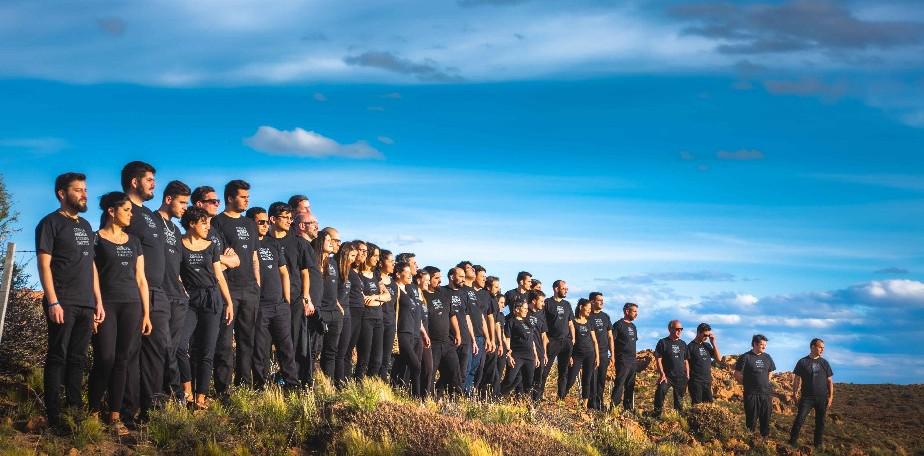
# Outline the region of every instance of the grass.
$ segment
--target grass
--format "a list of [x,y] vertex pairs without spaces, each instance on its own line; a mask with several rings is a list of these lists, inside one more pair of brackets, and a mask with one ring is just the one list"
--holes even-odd
[[476,419],[489,424],[509,424],[519,422],[527,422],[527,417],[529,413],[528,407],[524,403],[510,402],[490,402],[477,400],[463,401],[464,418],[469,419]]
[[340,455],[359,456],[389,456],[402,453],[403,447],[395,442],[387,433],[376,439],[371,438],[367,436],[356,426],[348,426],[341,434],[336,447],[336,454]]
[[447,443],[445,456],[502,456],[502,452],[492,447],[486,442],[479,438],[460,433],[454,433]]

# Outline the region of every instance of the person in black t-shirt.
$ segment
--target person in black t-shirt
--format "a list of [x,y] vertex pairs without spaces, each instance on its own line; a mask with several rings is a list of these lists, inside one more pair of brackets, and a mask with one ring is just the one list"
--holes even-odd
[[493,308],[496,304],[493,297],[486,288],[487,280],[487,273],[485,268],[480,265],[473,265],[475,276],[472,286],[475,291],[478,304],[481,315],[484,322],[485,338],[483,356],[481,364],[477,370],[473,383],[474,387],[478,388],[483,397],[486,392],[483,388],[484,378],[486,370],[491,369],[490,365],[496,360],[495,323],[495,312]]
[[365,306],[360,269],[368,257],[368,246],[364,241],[354,240],[347,244],[356,252],[347,272],[350,285],[347,295],[344,325],[339,346],[338,363],[343,366],[343,379],[354,376],[353,370],[352,355],[359,341],[362,324],[362,314]]
[[548,361],[547,355],[548,335],[548,326],[545,317],[545,294],[540,290],[533,289],[528,293],[529,309],[527,319],[533,328],[538,350],[538,357],[541,363],[540,369],[535,372],[533,378],[533,383],[531,387],[533,399],[537,401],[541,399],[544,395],[544,389],[542,386],[541,369]]
[[337,237],[329,231],[321,231],[318,237],[312,241],[319,267],[323,273],[323,290],[320,305],[316,307],[320,321],[316,335],[321,340],[320,369],[332,382],[335,377],[337,352],[343,322],[344,310],[339,301],[340,277],[336,261],[332,255]]
[[611,408],[615,408],[621,401],[625,410],[632,410],[634,406],[634,392],[636,372],[636,345],[638,338],[637,329],[633,322],[638,314],[638,305],[630,302],[623,305],[623,318],[617,321],[613,326],[614,351],[613,355],[614,361],[615,378],[611,396]]
[[[432,355],[432,339],[431,341],[431,347],[423,347],[421,354],[421,393],[424,397],[432,395],[433,391],[434,377],[435,373]],[[421,307],[422,324],[429,334],[429,310],[427,306],[427,301],[425,293],[429,286],[429,273],[424,269],[419,269],[414,279],[414,283],[419,291],[419,299],[417,299]]]
[[482,377],[479,387],[481,391],[481,397],[485,399],[493,395],[500,382],[500,374],[504,361],[503,357],[504,353],[501,304],[504,298],[500,291],[500,280],[494,276],[485,276],[483,291],[489,305],[488,311],[489,317],[488,321],[492,322],[492,326],[489,331],[493,341],[491,347],[492,351],[486,354]]
[[39,278],[43,291],[43,302],[48,328],[48,342],[44,373],[44,401],[49,424],[55,428],[60,428],[60,391],[63,383],[67,406],[82,407],[82,378],[94,323],[99,324],[105,321],[105,312],[99,292],[98,274],[94,264],[93,231],[88,222],[79,215],[87,210],[86,176],[79,173],[65,173],[56,177],[54,190],[61,207],[44,217],[35,228],[35,246]]
[[108,317],[96,327],[93,343],[94,350],[93,365],[89,378],[88,391],[89,406],[91,411],[98,412],[102,410],[102,399],[108,390],[109,421],[114,432],[120,436],[128,435],[128,430],[120,420],[130,359],[140,346],[140,337],[151,333],[152,325],[149,314],[148,287],[144,271],[144,258],[140,240],[124,231],[130,223],[132,215],[132,204],[127,195],[121,192],[109,192],[101,198],[100,206],[103,212],[104,226],[97,233],[94,259],[99,274],[100,294]]
[[560,396],[564,397],[575,383],[578,373],[581,373],[581,398],[582,406],[589,407],[594,387],[593,383],[595,370],[600,365],[600,356],[598,340],[589,318],[592,312],[592,306],[589,300],[582,298],[577,302],[576,311],[577,315],[572,321],[571,331],[573,331],[573,348],[568,364],[569,368],[566,377],[566,385],[564,393]]
[[769,379],[770,373],[777,369],[771,356],[765,352],[768,340],[764,335],[757,334],[752,337],[752,350],[739,356],[736,361],[734,375],[736,380],[744,386],[744,408],[747,428],[752,432],[756,431],[757,422],[760,421],[760,432],[763,437],[769,437],[771,414],[771,398],[772,389]]
[[[218,209],[221,203],[214,188],[210,186],[201,186],[194,189],[190,198],[192,205],[200,208],[206,211],[210,220],[219,214]],[[208,237],[219,249],[222,266],[223,270],[233,269],[240,266],[240,259],[234,249],[228,247],[223,235],[214,227],[210,225],[208,233]]]
[[428,273],[431,279],[424,294],[428,311],[428,333],[431,339],[431,353],[434,369],[438,370],[440,377],[438,388],[440,392],[448,391],[453,394],[460,393],[458,356],[455,350],[461,342],[459,319],[460,309],[452,305],[445,289],[441,288],[438,281],[434,284],[432,278],[441,273],[436,267],[428,266],[422,269]]
[[456,266],[463,269],[464,273],[462,289],[466,298],[466,312],[471,322],[473,333],[473,348],[467,366],[459,366],[466,372],[462,372],[463,380],[463,390],[466,394],[471,395],[476,381],[481,375],[484,359],[484,354],[487,344],[486,336],[488,329],[485,319],[483,307],[479,300],[479,294],[475,291],[474,282],[477,275],[473,264],[468,261],[462,261]]
[[203,409],[207,407],[206,399],[213,376],[213,362],[216,351],[220,327],[230,327],[234,318],[232,301],[223,271],[220,247],[209,236],[209,215],[204,209],[194,206],[187,209],[181,219],[181,225],[186,231],[182,238],[183,254],[180,271],[183,284],[189,295],[189,305],[184,324],[183,334],[178,349],[178,365],[185,392],[193,397],[192,402],[196,408]]
[[376,245],[369,243],[367,245],[369,252],[367,259],[362,265],[360,273],[364,303],[364,307],[361,313],[362,324],[357,349],[357,363],[354,375],[356,379],[378,375],[382,360],[384,322],[384,306],[391,301],[391,295],[375,267],[380,263],[381,249]]
[[[296,213],[294,217],[288,236],[297,239],[299,245],[307,265],[307,277],[302,272],[302,297],[307,290],[308,300],[304,300],[305,314],[299,319],[300,312],[293,312],[293,343],[296,349],[296,362],[298,366],[300,380],[307,385],[313,385],[314,366],[317,355],[321,350],[319,341],[323,341],[323,333],[319,330],[322,326],[320,315],[318,311],[324,290],[324,276],[319,264],[318,254],[311,242],[318,237],[319,231],[318,220],[314,217],[307,213]],[[283,223],[285,219],[281,219],[277,224]],[[280,234],[277,226],[276,235]]]
[[341,386],[350,374],[351,354],[347,352],[350,336],[353,308],[350,303],[352,291],[360,286],[360,282],[354,282],[353,266],[359,253],[352,242],[342,243],[333,260],[337,263],[338,273],[340,278],[338,292],[338,301],[344,310],[339,339],[337,343],[337,351],[333,381],[336,386]]
[[407,387],[404,374],[407,370],[410,386],[410,393],[416,397],[423,397],[424,392],[421,383],[421,360],[423,347],[432,345],[422,321],[422,310],[419,302],[411,293],[409,289],[414,277],[409,263],[400,262],[396,264],[393,279],[396,283],[396,288],[398,299],[396,312],[397,316],[397,330],[399,353],[394,363],[391,374],[392,383],[396,386]]
[[688,387],[693,405],[704,402],[713,402],[711,366],[713,362],[722,359],[714,334],[710,325],[706,323],[700,323],[697,328],[697,335],[687,346],[687,355],[690,371],[690,378]]
[[834,393],[833,372],[828,362],[822,356],[826,346],[822,339],[816,338],[810,342],[810,354],[800,359],[794,368],[793,391],[800,390],[800,398],[798,402],[798,412],[790,433],[790,446],[797,446],[799,433],[809,412],[814,409],[815,413],[814,446],[818,449],[822,448],[826,413],[833,401]]
[[504,294],[506,303],[509,305],[516,301],[520,301],[527,302],[527,293],[530,291],[532,282],[532,275],[526,271],[520,271],[517,276],[517,288],[509,290]]
[[448,276],[450,282],[444,287],[451,304],[459,309],[459,322],[462,339],[460,344],[457,348],[457,354],[459,358],[460,374],[460,383],[464,382],[464,376],[462,371],[469,365],[472,355],[479,350],[475,337],[471,316],[471,306],[467,290],[463,288],[465,285],[465,273],[463,268],[455,267],[450,269]]
[[[534,330],[526,319],[529,311],[527,303],[522,301],[511,304],[512,316],[506,321],[505,335],[509,342],[510,351],[507,355],[507,363],[509,368],[498,392],[498,396],[507,396],[516,388],[517,384],[532,385],[534,372],[541,364],[538,356],[538,352]],[[528,392],[529,388],[524,386],[524,392]]]
[[654,399],[654,414],[659,417],[663,410],[663,404],[668,389],[673,389],[674,408],[679,411],[682,409],[682,400],[689,377],[689,363],[687,359],[687,347],[684,341],[680,338],[683,328],[680,320],[673,320],[668,324],[669,336],[659,340],[655,350],[655,355],[659,377]]
[[185,183],[175,180],[168,183],[163,192],[162,203],[158,211],[163,230],[166,258],[164,288],[169,302],[170,316],[171,343],[168,349],[168,356],[165,368],[165,385],[164,390],[172,393],[175,398],[186,400],[180,379],[177,357],[177,348],[180,342],[185,324],[184,320],[188,307],[188,295],[183,287],[180,277],[180,266],[182,259],[181,231],[172,220],[181,218],[188,206],[191,190]]
[[557,398],[561,400],[566,394],[568,365],[570,360],[573,343],[572,337],[574,313],[570,304],[566,299],[569,288],[565,280],[555,280],[552,285],[554,295],[545,300],[545,313],[548,329],[547,361],[542,370],[540,388],[544,392],[547,379],[552,369],[552,363],[557,361],[558,371]]
[[390,294],[390,301],[383,303],[382,311],[383,317],[383,325],[381,359],[378,375],[381,379],[386,380],[389,378],[393,362],[393,356],[397,325],[396,318],[397,296],[397,285],[392,277],[394,272],[395,262],[394,256],[391,251],[382,249],[376,271],[383,285]]
[[602,310],[604,305],[604,298],[601,292],[591,292],[588,299],[591,301],[593,311],[589,319],[590,323],[596,334],[597,341],[599,346],[599,352],[600,362],[596,369],[594,381],[595,381],[594,393],[590,402],[590,407],[596,410],[603,410],[604,405],[603,400],[606,382],[607,372],[609,367],[612,362],[612,354],[614,351],[614,344],[611,319],[607,313]]

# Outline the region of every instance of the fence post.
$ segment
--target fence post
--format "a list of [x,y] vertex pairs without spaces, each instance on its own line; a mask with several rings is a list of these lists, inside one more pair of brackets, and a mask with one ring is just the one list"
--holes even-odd
[[15,244],[11,242],[7,244],[7,248],[2,275],[0,278],[0,342],[2,342],[3,331],[5,320],[5,316],[10,294],[13,275]]

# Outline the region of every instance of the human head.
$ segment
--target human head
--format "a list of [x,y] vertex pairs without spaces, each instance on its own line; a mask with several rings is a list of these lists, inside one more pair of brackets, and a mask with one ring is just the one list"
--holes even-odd
[[192,206],[187,209],[181,218],[181,225],[187,233],[203,239],[207,238],[210,225],[210,217],[206,209],[196,206]]
[[527,316],[529,308],[526,302],[521,300],[518,300],[511,304],[511,312],[518,317],[523,318]]
[[434,266],[427,266],[423,268],[429,275],[429,282],[427,290],[432,292],[438,289],[440,285],[441,279],[441,273],[440,269]]
[[258,237],[262,237],[266,236],[269,231],[269,221],[267,213],[263,207],[250,207],[246,212],[246,216],[254,221],[257,226]]
[[332,227],[326,227],[322,230],[326,232],[330,235],[331,242],[333,243],[333,253],[338,253],[341,248],[342,241],[338,230]]
[[135,195],[143,201],[149,201],[154,197],[155,181],[155,176],[156,170],[150,164],[140,161],[132,161],[125,165],[121,171],[121,185],[124,192],[130,195]]
[[627,321],[633,321],[637,318],[638,312],[638,305],[634,303],[628,302],[623,305],[624,319]]
[[56,177],[55,184],[55,194],[63,209],[79,213],[87,212],[87,198],[86,177],[83,173],[67,172]]
[[409,264],[404,262],[399,262],[395,264],[394,279],[397,284],[406,285],[410,284],[413,277]]
[[475,272],[473,263],[467,260],[463,260],[456,265],[456,267],[462,268],[465,275],[464,277],[466,281],[474,281],[476,273]]
[[236,179],[230,181],[225,185],[224,192],[224,198],[227,210],[240,213],[246,211],[249,205],[249,196],[250,184],[243,180]]
[[449,281],[452,286],[456,288],[463,287],[465,278],[465,273],[463,269],[459,267],[454,267],[449,270]]
[[273,227],[273,229],[286,232],[290,230],[292,223],[292,218],[291,209],[286,203],[280,202],[274,202],[269,207],[267,213],[270,222]]
[[545,293],[540,290],[534,290],[529,291],[528,295],[528,301],[531,308],[535,310],[540,310],[544,308]]
[[713,334],[711,326],[707,323],[703,322],[697,326],[697,337],[706,338],[710,337]]
[[825,348],[825,344],[823,340],[819,338],[813,338],[810,343],[811,353],[813,357],[818,357],[823,355]]
[[761,334],[755,334],[752,338],[752,348],[755,354],[761,355],[766,349],[768,341],[767,337]]
[[311,236],[312,228],[312,223],[310,215],[306,213],[294,213],[292,216],[292,226],[294,227],[296,235],[312,240],[317,238],[318,229],[316,221],[314,223],[313,230],[315,234],[313,237]]
[[585,298],[580,298],[577,303],[575,309],[576,315],[583,318],[587,318],[591,314],[592,310],[591,311],[592,306],[589,300]]
[[368,246],[364,241],[360,240],[353,240],[352,244],[357,253],[356,259],[353,267],[361,268],[362,264],[364,264],[368,256]]
[[210,186],[200,186],[193,190],[191,197],[191,201],[194,206],[204,209],[211,218],[218,214],[218,209],[221,203],[214,188]]
[[381,275],[391,275],[394,271],[395,263],[394,256],[392,252],[388,250],[381,250],[379,259],[378,270]]
[[604,303],[604,298],[602,293],[596,291],[590,293],[588,297],[592,304],[594,313],[603,309]]
[[363,271],[373,271],[379,262],[381,249],[376,245],[372,243],[367,243],[368,253],[367,258],[363,266]]
[[499,294],[501,288],[500,285],[500,279],[496,276],[487,276],[485,283],[485,287],[489,292],[493,296]]
[[408,264],[411,269],[412,275],[417,273],[418,265],[416,258],[416,256],[414,253],[406,252],[405,253],[401,253],[397,255],[396,261],[400,263],[400,262],[404,262]]
[[534,290],[542,290],[542,282],[538,279],[533,278],[532,280],[531,278],[531,289]]
[[183,214],[188,206],[191,193],[190,187],[181,181],[173,180],[168,183],[164,189],[162,199],[161,210],[167,213],[170,218],[181,218]]
[[561,279],[554,281],[552,285],[553,287],[554,296],[560,299],[566,298],[569,290],[568,286],[566,281]]
[[519,288],[523,290],[529,290],[531,286],[531,282],[532,276],[529,272],[522,271],[517,274],[517,283]]
[[427,290],[430,282],[430,277],[428,272],[424,269],[419,269],[415,277],[417,287],[423,290]]
[[475,271],[475,277],[473,283],[476,288],[481,289],[485,288],[486,282],[487,277],[486,270],[483,266],[479,265],[474,265],[473,267]]
[[110,223],[123,229],[130,225],[132,214],[132,204],[126,193],[115,191],[104,194],[100,200],[100,208],[102,212],[100,227],[108,226]]
[[671,320],[668,324],[668,329],[670,337],[675,339],[680,338],[683,330],[683,324],[678,320]]
[[296,194],[289,198],[288,203],[294,214],[310,213],[310,202],[308,197],[304,195],[300,194]]
[[347,278],[350,270],[353,266],[356,260],[358,253],[356,248],[350,243],[344,243],[337,254],[338,264],[340,277],[344,280]]

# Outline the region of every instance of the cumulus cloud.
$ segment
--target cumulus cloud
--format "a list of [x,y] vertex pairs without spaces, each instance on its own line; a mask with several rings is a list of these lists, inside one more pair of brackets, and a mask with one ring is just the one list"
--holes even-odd
[[375,68],[395,73],[412,76],[423,82],[459,82],[464,79],[448,69],[439,67],[437,63],[431,59],[417,62],[398,56],[390,52],[378,51],[368,51],[355,56],[348,56],[343,59],[347,65]]
[[49,154],[57,152],[68,147],[68,143],[60,138],[48,137],[40,137],[38,138],[0,138],[0,149],[8,149],[16,151],[22,151],[34,154]]
[[755,149],[741,149],[743,150],[731,151],[720,150],[715,156],[720,160],[746,161],[761,160],[766,157],[762,151]]
[[244,139],[244,143],[255,150],[272,155],[284,155],[319,158],[328,157],[340,157],[356,159],[380,159],[384,156],[376,149],[363,140],[350,144],[341,144],[334,140],[313,131],[307,131],[301,128],[296,128],[290,131],[277,129],[270,126],[260,126],[254,135]]

